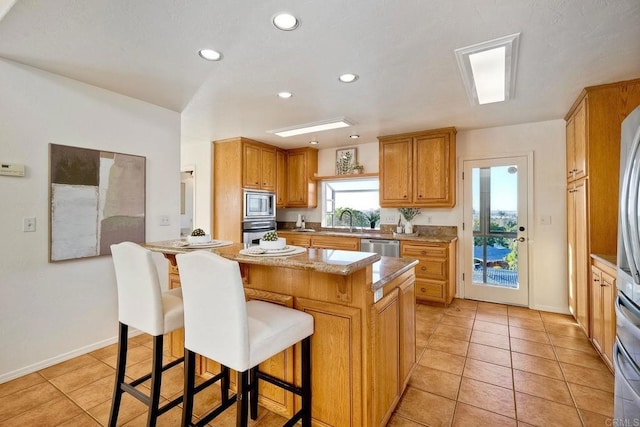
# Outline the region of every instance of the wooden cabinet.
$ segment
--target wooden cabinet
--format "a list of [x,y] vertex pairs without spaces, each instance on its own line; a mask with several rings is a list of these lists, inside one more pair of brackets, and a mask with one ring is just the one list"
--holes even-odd
[[640,103],[640,79],[584,88],[566,116],[567,207],[569,283],[569,309],[587,334],[591,333],[589,313],[592,286],[589,279],[590,253],[616,254],[617,248],[618,196],[620,141],[620,128],[622,120]]
[[287,168],[286,207],[307,208],[315,208],[317,205],[317,185],[313,175],[317,173],[318,161],[318,150],[311,148],[302,148],[287,151]]
[[276,207],[281,208],[285,207],[286,202],[287,198],[287,157],[286,152],[281,150],[277,150],[276,153]]
[[589,290],[588,281],[589,263],[588,240],[588,200],[587,193],[588,189],[586,178],[570,184],[567,191],[567,213],[568,249],[569,295],[569,309],[587,335],[589,334]]
[[379,137],[380,207],[451,207],[455,206],[456,188],[456,166],[455,161],[456,151],[455,128],[445,128],[428,131]]
[[266,191],[275,192],[276,188],[276,149],[261,143],[243,141],[243,160],[242,164],[243,178],[243,188],[257,189]]
[[353,237],[333,236],[306,234],[293,232],[279,231],[278,233],[279,237],[285,238],[288,244],[298,246],[315,248],[360,251],[360,237]]
[[449,305],[456,294],[456,287],[457,239],[452,241],[439,243],[431,242],[427,243],[414,241],[401,241],[401,257],[418,259],[419,263],[415,268],[416,280],[415,293],[417,300],[439,302]]
[[575,111],[567,121],[566,128],[566,156],[567,180],[571,181],[585,177],[587,173],[586,150],[587,146],[586,135],[586,98],[584,98],[576,107]]
[[598,258],[592,256],[591,261],[591,337],[592,343],[608,366],[613,370],[613,348],[616,332],[615,310],[614,305],[616,290],[616,272],[614,267],[604,262]]
[[415,306],[416,302],[415,293],[415,276],[408,276],[399,286],[400,322],[400,376],[401,388],[403,391],[408,384],[412,370],[416,362],[416,327]]

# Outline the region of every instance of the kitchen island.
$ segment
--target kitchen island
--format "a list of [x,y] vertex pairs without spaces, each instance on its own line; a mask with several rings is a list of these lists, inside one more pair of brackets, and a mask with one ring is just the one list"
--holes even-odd
[[[415,362],[415,267],[417,261],[401,258],[389,258],[370,253],[310,248],[298,255],[271,257],[259,257],[240,254],[243,244],[233,244],[225,247],[205,249],[239,262],[247,298],[267,301],[305,311],[314,317],[315,325],[311,343],[312,371],[312,413],[314,426],[382,426],[386,424],[406,387]],[[300,382],[299,365],[300,351],[296,345],[260,365],[262,370],[286,380]],[[292,394],[267,384],[261,384],[261,405],[288,418],[298,409],[300,403]],[[181,285],[174,255],[191,250],[174,241],[147,243],[149,250],[163,253],[169,261],[169,281],[171,289]],[[183,351],[183,334],[179,332],[172,335],[172,355],[181,356]],[[215,362],[202,358],[199,371],[204,375],[217,373],[219,368]]]

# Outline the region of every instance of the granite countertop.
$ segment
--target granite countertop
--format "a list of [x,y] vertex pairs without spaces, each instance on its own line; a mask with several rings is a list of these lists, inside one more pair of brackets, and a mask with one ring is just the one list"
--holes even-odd
[[321,229],[312,232],[308,231],[297,231],[294,229],[280,229],[278,233],[293,233],[301,235],[307,235],[312,236],[317,235],[324,236],[347,237],[369,239],[367,238],[375,239],[398,240],[433,242],[443,242],[447,243],[457,239],[457,235],[443,234],[424,234],[420,233],[416,236],[399,235],[394,233],[390,233],[379,231],[372,232],[366,231],[356,231],[352,232],[331,230],[327,229]]
[[[228,246],[213,248],[189,248],[180,245],[185,243],[180,240],[163,241],[146,243],[142,245],[152,251],[173,255],[188,252],[194,250],[208,250],[228,259],[242,263],[310,270],[333,274],[348,275],[380,260],[381,256],[373,253],[309,248],[304,253],[288,256],[258,257],[240,254],[239,251],[245,248],[244,244],[235,243]],[[381,271],[388,271],[389,266]]]
[[374,263],[372,267],[373,274],[372,289],[374,291],[382,287],[411,268],[415,267],[418,263],[418,261],[414,259],[382,256],[380,260]]
[[611,268],[616,269],[617,269],[617,256],[612,254],[596,254],[592,253],[591,256],[592,257],[599,260],[605,264],[609,264]]

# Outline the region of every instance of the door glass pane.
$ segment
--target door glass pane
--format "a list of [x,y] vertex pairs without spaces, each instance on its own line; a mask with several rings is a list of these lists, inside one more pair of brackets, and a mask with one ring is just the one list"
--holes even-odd
[[473,262],[473,284],[498,286],[509,288],[518,288],[517,238],[517,166],[507,166],[478,168],[474,168],[472,174],[473,224],[474,245]]

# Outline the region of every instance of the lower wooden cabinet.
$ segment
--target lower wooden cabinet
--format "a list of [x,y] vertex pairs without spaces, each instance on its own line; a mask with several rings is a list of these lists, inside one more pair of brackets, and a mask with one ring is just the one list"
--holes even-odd
[[314,235],[291,232],[280,232],[279,230],[278,235],[281,237],[286,238],[288,244],[305,247],[328,249],[359,251],[360,247],[360,239],[356,237],[330,236],[324,235]]
[[609,368],[613,370],[613,349],[616,333],[616,321],[614,304],[616,293],[616,272],[615,268],[597,257],[591,256],[591,301],[590,310],[591,340],[593,345],[598,351]]
[[418,300],[437,302],[449,305],[456,294],[456,256],[457,240],[455,239],[450,242],[435,242],[401,241],[401,257],[418,259],[419,263],[415,269],[416,274],[415,295]]

